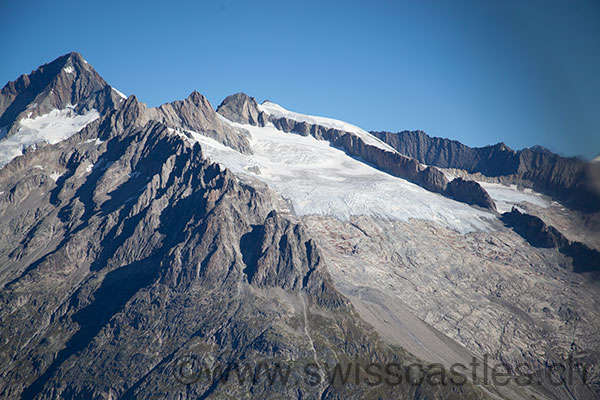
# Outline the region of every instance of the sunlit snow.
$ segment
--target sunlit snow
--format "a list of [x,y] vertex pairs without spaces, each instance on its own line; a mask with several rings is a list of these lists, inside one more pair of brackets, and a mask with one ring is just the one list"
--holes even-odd
[[62,175],[61,173],[57,172],[51,172],[53,173],[49,174],[49,177],[56,182]]
[[300,215],[332,215],[344,220],[353,215],[374,215],[386,218],[405,220],[415,218],[433,221],[461,232],[490,229],[489,220],[495,217],[491,214],[428,191],[418,186],[380,171],[349,156],[345,152],[333,147],[326,141],[318,140],[311,136],[303,136],[278,130],[272,126],[262,127],[229,123],[248,130],[251,136],[252,155],[242,154],[210,138],[193,132],[193,139],[201,144],[204,153],[213,161],[218,162],[239,175],[254,177],[264,182],[291,202],[296,213]]
[[393,148],[364,130],[358,127],[343,121],[322,117],[307,115],[298,113],[288,110],[277,104],[269,101],[266,101],[259,105],[259,110],[278,118],[284,117],[295,121],[307,123],[340,130],[352,133],[358,136],[366,143],[392,152],[397,152]]
[[122,99],[127,99],[127,96],[115,88],[113,87],[111,87],[113,91],[114,90]]
[[517,189],[516,185],[507,186],[498,183],[478,182],[488,193],[495,203],[499,213],[510,212],[513,206],[516,206],[522,203],[528,203],[534,206],[545,208],[550,205],[550,201],[540,194],[534,192],[529,189],[525,189],[522,191]]
[[91,110],[82,115],[78,115],[73,111],[72,107],[62,110],[54,110],[47,114],[33,118],[27,118],[20,121],[18,131],[11,136],[0,140],[0,167],[4,165],[17,156],[22,155],[24,150],[30,146],[45,142],[52,144],[58,143],[74,134],[91,122],[100,117],[96,110]]

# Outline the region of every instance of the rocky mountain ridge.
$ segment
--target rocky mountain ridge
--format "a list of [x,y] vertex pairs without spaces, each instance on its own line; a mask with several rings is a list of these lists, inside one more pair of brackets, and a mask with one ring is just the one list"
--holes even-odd
[[[342,130],[266,115],[250,97],[239,94],[225,100],[216,112],[203,96],[194,91],[187,99],[148,109],[133,96],[112,103],[95,119],[63,141],[27,152],[0,168],[0,333],[3,342],[0,351],[0,398],[78,398],[322,398],[569,399],[594,399],[599,392],[598,342],[593,333],[600,323],[595,271],[572,271],[574,256],[555,252],[556,248],[535,248],[498,220],[488,225],[493,231],[456,232],[433,221],[388,219],[357,214],[346,220],[321,215],[299,216],[288,210],[286,200],[266,185],[241,178],[205,155],[199,135],[241,154],[252,154],[254,141],[248,126],[273,124],[283,136],[289,131],[325,140],[355,157],[437,193],[491,210],[495,203],[479,183],[458,178],[449,182],[442,171],[400,154],[388,152]],[[394,384],[326,381],[327,366],[354,363],[364,372],[369,364],[397,366],[403,372],[411,362],[421,366],[421,382],[414,375]],[[220,367],[261,363],[264,359],[293,367],[288,383],[251,379],[231,384]],[[476,377],[463,376],[462,385],[435,374],[456,362],[482,361],[489,355],[489,365],[499,363],[511,375],[507,386],[483,380],[478,369]],[[580,379],[582,371],[558,371],[551,366],[567,361],[570,353],[590,368],[588,380]],[[518,364],[525,363],[537,381],[520,386]],[[560,243],[574,243],[567,228],[556,235]],[[82,104],[95,104],[96,92],[77,100]],[[202,365],[219,373],[209,378],[199,373]],[[561,384],[554,387],[549,370]],[[557,214],[571,219],[568,209]]]
[[425,164],[445,168],[455,168],[492,177],[503,177],[505,182],[520,184],[548,194],[577,208],[592,211],[600,211],[600,166],[575,158],[562,157],[547,150],[541,151],[537,148],[530,148],[517,151],[512,150],[503,143],[479,148],[471,148],[457,141],[429,136],[423,131],[403,131],[398,133],[384,132],[370,132],[375,136],[392,146],[402,154],[416,159]]

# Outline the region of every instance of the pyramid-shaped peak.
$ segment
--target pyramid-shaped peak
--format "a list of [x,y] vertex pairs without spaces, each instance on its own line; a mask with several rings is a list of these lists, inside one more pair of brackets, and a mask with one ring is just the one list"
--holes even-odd
[[200,93],[196,90],[193,90],[191,94],[189,95],[187,99],[188,99],[194,103],[195,104],[199,104],[208,102],[207,101],[207,99]]
[[238,123],[249,123],[254,125],[258,123],[259,112],[258,104],[255,99],[242,92],[240,92],[229,96],[224,99],[217,109],[217,112],[229,120]]
[[71,52],[61,56],[26,75],[22,75],[14,81],[8,82],[0,92],[0,126],[8,127],[9,134],[16,129],[16,123],[24,118],[34,118],[48,113],[55,109],[76,108],[77,112],[82,112],[94,108],[102,115],[120,101],[119,96],[111,91],[108,84],[78,52]]

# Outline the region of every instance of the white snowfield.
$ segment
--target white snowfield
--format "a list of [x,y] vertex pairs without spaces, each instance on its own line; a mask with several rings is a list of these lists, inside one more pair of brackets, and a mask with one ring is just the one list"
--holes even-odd
[[14,135],[0,139],[0,167],[4,166],[14,158],[22,154],[27,147],[45,142],[50,144],[54,144],[66,139],[76,133],[91,122],[99,118],[99,113],[93,109],[82,115],[76,114],[73,109],[76,106],[71,106],[62,110],[54,110],[47,114],[33,118],[27,118],[20,121],[18,130]]
[[362,139],[366,143],[380,148],[387,151],[396,152],[394,148],[362,129],[346,122],[329,118],[302,114],[288,110],[277,104],[269,101],[266,101],[259,105],[258,106],[259,110],[264,112],[269,115],[279,118],[285,118],[300,122],[305,122],[309,124],[318,125],[323,127],[336,129],[354,134]]
[[114,90],[122,99],[127,99],[127,96],[125,94],[113,87],[111,87],[113,91]]
[[517,206],[524,202],[537,207],[545,208],[551,205],[551,201],[541,194],[533,192],[531,189],[518,190],[516,185],[507,186],[499,183],[478,182],[488,193],[495,203],[498,212],[502,213],[511,211],[513,206]]
[[434,221],[462,233],[478,230],[492,230],[489,220],[494,219],[494,215],[428,191],[416,185],[378,170],[349,156],[345,152],[333,147],[326,141],[318,140],[313,137],[283,132],[272,126],[258,127],[228,122],[233,126],[242,127],[251,133],[250,143],[254,154],[250,155],[243,154],[201,134],[190,132],[194,140],[200,143],[204,153],[210,160],[220,163],[240,177],[248,176],[261,180],[289,201],[298,215],[330,215],[345,220],[354,215],[371,215],[391,219],[407,220],[413,218]]

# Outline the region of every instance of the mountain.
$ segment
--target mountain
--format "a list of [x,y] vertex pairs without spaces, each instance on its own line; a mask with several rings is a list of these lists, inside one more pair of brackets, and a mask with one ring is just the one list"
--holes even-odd
[[[595,399],[600,392],[599,358],[600,296],[596,263],[600,240],[596,214],[574,210],[530,188],[512,186],[469,171],[424,165],[361,129],[341,121],[295,113],[269,101],[262,104],[242,93],[227,97],[215,111],[205,97],[194,91],[188,98],[149,109],[134,96],[100,104],[97,89],[13,122],[10,134],[0,140],[0,154],[8,160],[0,170],[0,397],[13,399],[218,398]],[[65,106],[73,118],[95,110],[94,117],[69,126],[62,140],[32,148],[14,157],[2,144],[25,133],[37,140],[49,136],[38,119],[53,117]],[[54,60],[56,77],[76,60],[94,71],[76,53]],[[90,80],[81,72],[68,87],[83,87]],[[507,374],[507,381],[490,379],[490,369]],[[19,86],[13,97],[26,99],[28,88]],[[45,65],[22,81],[51,70]],[[47,85],[38,92],[52,93]]]

